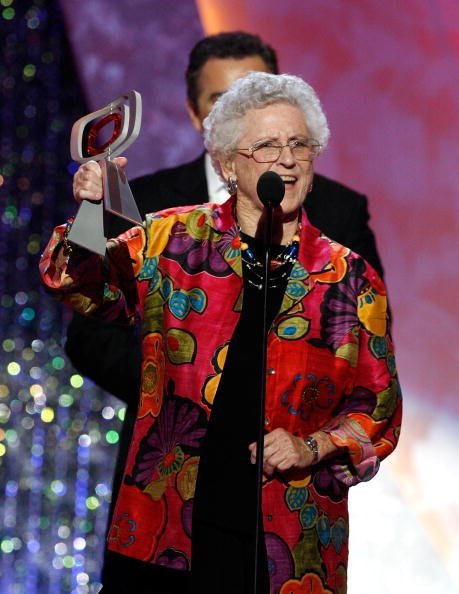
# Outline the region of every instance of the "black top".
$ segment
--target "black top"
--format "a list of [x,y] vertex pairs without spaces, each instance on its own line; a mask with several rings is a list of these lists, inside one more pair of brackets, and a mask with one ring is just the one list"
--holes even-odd
[[[218,389],[215,396],[209,423],[200,456],[199,471],[194,502],[194,516],[203,522],[234,531],[254,533],[256,518],[256,466],[250,463],[249,444],[256,441],[262,417],[259,412],[261,395],[261,372],[264,355],[262,351],[263,309],[264,293],[249,282],[249,272],[244,265],[244,294],[242,312],[230,343],[224,368]],[[280,308],[288,277],[287,273],[268,292],[267,329],[271,326],[273,319]],[[264,262],[262,243],[243,236],[259,261]],[[282,270],[288,273],[291,268],[291,264],[282,266]],[[276,257],[279,248],[273,247],[272,258]]]

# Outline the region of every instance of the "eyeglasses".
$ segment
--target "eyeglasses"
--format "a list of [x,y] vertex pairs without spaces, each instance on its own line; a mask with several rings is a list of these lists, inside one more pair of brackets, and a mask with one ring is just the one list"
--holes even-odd
[[247,148],[236,148],[235,151],[248,151],[248,154],[244,153],[239,153],[248,158],[252,157],[257,163],[271,163],[277,161],[281,154],[283,148],[289,147],[294,157],[299,160],[310,160],[319,155],[322,147],[320,143],[314,139],[309,138],[305,139],[293,139],[284,144],[280,144],[274,141],[261,141]]

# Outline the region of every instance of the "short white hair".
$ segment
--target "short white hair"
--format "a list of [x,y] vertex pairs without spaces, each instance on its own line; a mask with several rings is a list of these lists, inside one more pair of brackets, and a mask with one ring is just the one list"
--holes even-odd
[[209,114],[203,121],[205,146],[215,164],[222,158],[229,156],[237,147],[244,132],[240,124],[243,117],[250,109],[259,109],[269,105],[284,103],[298,107],[304,116],[306,124],[312,137],[319,142],[323,152],[328,142],[330,134],[326,117],[322,109],[320,101],[313,88],[297,76],[284,74],[279,75],[261,72],[250,72],[245,76],[235,81],[225,93],[217,100]]

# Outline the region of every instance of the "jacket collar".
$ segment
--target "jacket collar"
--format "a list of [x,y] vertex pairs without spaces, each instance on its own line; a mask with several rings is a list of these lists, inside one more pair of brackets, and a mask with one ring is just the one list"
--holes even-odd
[[[333,267],[331,260],[330,240],[309,222],[306,212],[302,207],[301,212],[301,234],[298,258],[293,266],[282,304],[281,311],[289,309],[295,305],[308,293],[313,289],[316,283],[321,281],[321,276],[331,271]],[[230,232],[237,238],[238,230],[235,216],[236,198],[232,197],[220,206],[212,204],[206,223],[218,233],[224,234]],[[239,246],[235,246],[234,250],[224,250],[224,256],[227,262],[240,277],[241,273],[241,251]]]
[[[324,270],[330,262],[330,240],[322,234],[320,230],[310,224],[305,209],[301,208],[301,235],[299,253],[298,259],[309,273],[315,276],[316,273]],[[232,197],[224,203],[220,205],[211,204],[211,210],[207,218],[206,223],[218,232],[223,233],[229,231],[231,227],[237,226],[235,215],[236,197]]]

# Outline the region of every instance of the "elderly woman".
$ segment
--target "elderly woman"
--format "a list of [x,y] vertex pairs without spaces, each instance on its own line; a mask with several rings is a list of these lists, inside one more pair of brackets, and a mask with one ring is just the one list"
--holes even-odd
[[[137,421],[107,547],[126,568],[126,583],[104,583],[103,592],[147,592],[252,593],[255,527],[257,406],[259,400],[263,295],[263,232],[265,213],[256,191],[259,176],[270,169],[282,178],[286,194],[274,213],[268,292],[268,330],[262,508],[263,546],[258,561],[260,593],[345,594],[348,547],[347,493],[350,486],[374,477],[380,461],[394,450],[399,434],[401,407],[384,285],[373,269],[357,254],[325,237],[309,223],[301,206],[311,187],[314,159],[327,144],[329,130],[319,102],[312,88],[295,76],[253,73],[238,81],[219,99],[205,122],[205,145],[230,189],[231,198],[225,203],[171,209],[147,216],[145,223],[108,242],[105,260],[67,244],[67,226],[57,227],[39,265],[45,285],[59,299],[83,313],[132,324],[141,316],[143,343],[142,388]],[[86,165],[93,189],[100,184],[96,163]],[[182,580],[192,570],[192,587]]]

